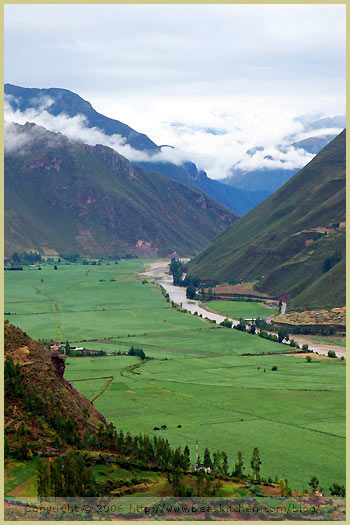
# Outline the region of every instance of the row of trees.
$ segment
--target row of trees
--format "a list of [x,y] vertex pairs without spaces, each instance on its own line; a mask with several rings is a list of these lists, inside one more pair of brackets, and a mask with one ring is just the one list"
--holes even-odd
[[140,358],[141,360],[145,360],[146,358],[146,356],[143,349],[141,348],[134,348],[132,345],[128,352],[128,355],[131,356],[136,356]]
[[272,331],[274,332],[278,331],[283,330],[290,334],[312,335],[317,334],[328,336],[328,335],[332,335],[336,332],[334,327],[325,328],[323,327],[313,327],[315,326],[310,327],[304,326],[302,327],[289,325],[288,328],[279,326],[273,323],[268,323],[263,319],[257,318],[255,322],[256,325],[259,329]]
[[48,463],[42,461],[38,461],[37,474],[37,493],[38,497],[55,496],[53,497],[70,496],[82,497],[90,496],[92,497],[98,495],[98,488],[94,478],[91,472],[91,468],[87,467],[85,459],[78,452],[73,452],[64,457],[60,457]]
[[34,251],[26,252],[25,251],[21,253],[17,252],[13,252],[12,256],[11,257],[13,264],[18,265],[22,265],[20,264],[27,265],[36,263],[42,261],[42,258],[39,253]]
[[186,268],[180,260],[172,257],[170,265],[170,272],[173,276],[173,284],[177,286],[187,287],[186,294],[188,298],[192,298],[195,296],[197,288],[200,286],[200,279],[196,277],[192,277],[187,275],[183,278],[183,274],[186,272]]

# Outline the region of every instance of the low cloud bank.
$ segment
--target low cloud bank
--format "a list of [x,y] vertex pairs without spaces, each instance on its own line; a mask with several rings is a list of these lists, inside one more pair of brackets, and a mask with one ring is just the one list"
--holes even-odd
[[[63,114],[56,116],[51,115],[48,110],[53,101],[47,96],[32,101],[34,107],[23,112],[12,108],[11,103],[18,107],[12,96],[5,95],[5,120],[9,123],[23,124],[32,122],[53,132],[59,132],[72,140],[80,141],[90,145],[101,144],[112,148],[132,162],[169,162],[180,165],[189,160],[195,162],[199,169],[205,170],[211,178],[218,179],[226,177],[231,167],[238,163],[240,169],[253,170],[262,168],[277,169],[300,169],[315,156],[300,149],[295,149],[290,143],[312,136],[321,136],[340,133],[340,129],[332,128],[318,129],[311,132],[305,132],[304,122],[276,112],[254,113],[250,111],[230,112],[219,110],[208,110],[195,122],[194,116],[189,117],[188,121],[159,122],[158,131],[164,130],[164,143],[174,145],[176,148],[164,147],[159,153],[153,154],[136,150],[126,143],[126,139],[117,134],[109,136],[96,127],[90,128],[85,115],[78,115],[73,117]],[[18,135],[15,128],[6,124],[5,152],[20,151],[30,139],[30,133]],[[246,152],[256,146],[263,148],[252,155]]]

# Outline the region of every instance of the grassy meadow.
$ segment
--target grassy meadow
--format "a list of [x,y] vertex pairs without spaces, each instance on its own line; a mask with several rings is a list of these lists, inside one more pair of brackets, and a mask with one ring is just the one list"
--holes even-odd
[[263,303],[259,302],[237,301],[210,301],[207,305],[213,310],[224,315],[234,318],[251,319],[255,319],[259,317],[263,320],[271,315],[274,315],[278,313],[278,307],[268,307]]
[[[167,438],[173,446],[190,446],[193,460],[196,438],[202,455],[207,445],[213,453],[216,449],[226,450],[232,471],[238,450],[242,450],[246,472],[250,472],[250,460],[254,446],[259,448],[262,461],[261,474],[267,477],[287,477],[291,487],[302,490],[314,475],[320,480],[320,486],[326,489],[334,482],[345,484],[345,363],[339,360],[313,358],[311,362],[291,356],[262,354],[281,351],[281,345],[255,336],[213,325],[197,317],[170,309],[156,285],[142,282],[137,273],[143,271],[145,261],[132,260],[98,266],[60,265],[56,272],[51,265],[43,266],[43,270],[26,269],[20,272],[6,272],[5,305],[6,318],[35,338],[50,338],[109,353],[120,350],[126,353],[131,345],[143,348],[150,360],[143,362],[137,357],[119,356],[68,358],[65,379],[75,381],[72,385],[90,399],[94,399],[114,376],[106,390],[93,403],[117,428],[134,433],[142,432]],[[239,309],[245,303],[231,302]],[[153,430],[166,424],[166,430]],[[76,381],[90,378],[101,378],[88,381]],[[242,353],[255,354],[243,357]]]

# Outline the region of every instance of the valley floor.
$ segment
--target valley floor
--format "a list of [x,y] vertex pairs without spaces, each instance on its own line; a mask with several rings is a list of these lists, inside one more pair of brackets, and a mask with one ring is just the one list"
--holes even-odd
[[[137,260],[99,266],[61,265],[56,272],[49,264],[40,271],[6,272],[5,313],[10,322],[21,327],[32,337],[68,341],[73,345],[107,352],[127,352],[131,346],[142,347],[149,360],[142,362],[139,358],[127,356],[79,357],[67,358],[65,377],[68,381],[81,379],[72,385],[92,400],[98,410],[120,430],[166,437],[173,446],[189,446],[194,460],[195,442],[198,438],[201,458],[207,445],[213,453],[217,449],[227,451],[231,472],[240,449],[243,453],[245,471],[249,473],[253,448],[258,447],[262,459],[261,474],[269,478],[288,478],[290,487],[300,490],[307,488],[312,476],[316,476],[326,491],[333,482],[345,484],[345,363],[337,359],[314,359],[310,362],[294,356],[278,355],[282,345],[247,334],[214,325],[198,317],[171,309],[149,275],[141,275],[145,262]],[[92,381],[83,381],[90,378],[102,378]],[[274,355],[260,355],[271,351]],[[255,355],[241,356],[248,352]]]

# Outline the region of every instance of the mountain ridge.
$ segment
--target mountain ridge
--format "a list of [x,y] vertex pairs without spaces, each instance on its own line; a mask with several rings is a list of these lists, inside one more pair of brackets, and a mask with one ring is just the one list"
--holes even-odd
[[120,135],[131,147],[137,150],[146,152],[150,157],[150,161],[134,161],[133,164],[146,170],[156,172],[170,179],[197,187],[235,213],[242,215],[262,201],[269,193],[262,191],[238,190],[234,188],[228,188],[222,182],[209,178],[205,172],[198,169],[194,163],[187,161],[179,165],[169,162],[162,162],[152,161],[152,156],[161,152],[162,148],[158,146],[144,134],[140,133],[123,123],[105,116],[97,112],[90,103],[71,91],[61,88],[25,88],[11,84],[5,84],[5,94],[13,111],[18,110],[22,112],[33,108],[38,110],[43,106],[48,113],[54,116],[65,114],[72,118],[82,114],[87,120],[87,126],[91,128],[96,127],[109,136],[116,134]]
[[[305,292],[317,279],[331,277],[331,273],[323,275],[323,266],[325,259],[340,251],[342,260],[345,254],[345,170],[346,134],[344,130],[303,168],[267,199],[225,232],[219,235],[211,245],[189,263],[188,271],[191,275],[220,282],[234,280],[257,280],[256,289],[278,296],[287,293],[290,298],[290,304],[300,305],[300,294],[304,294],[305,301],[309,295]],[[343,281],[337,279],[336,283],[328,282],[328,286],[336,287],[338,306],[345,304],[345,290]],[[307,299],[316,305],[314,294]],[[322,299],[317,306],[323,307],[326,299]],[[333,273],[338,265],[343,264],[340,260],[334,267]]]
[[60,133],[55,134],[33,124],[20,125],[11,123],[10,127],[17,139],[30,136],[31,140],[23,145],[19,154],[15,151],[5,153],[5,252],[50,248],[60,253],[74,253],[117,256],[127,253],[144,256],[169,256],[173,254],[190,255],[204,247],[220,231],[232,223],[238,217],[196,188],[172,181],[156,173],[148,172],[133,165],[114,150],[102,145],[92,146],[70,140]]

